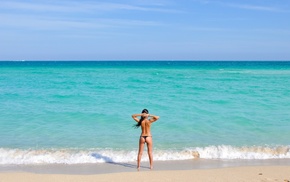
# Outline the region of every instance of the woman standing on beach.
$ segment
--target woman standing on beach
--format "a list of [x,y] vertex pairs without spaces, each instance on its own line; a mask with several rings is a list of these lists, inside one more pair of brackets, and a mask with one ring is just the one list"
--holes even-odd
[[[139,171],[140,167],[140,163],[145,142],[147,145],[147,147],[150,165],[150,169],[153,169],[153,156],[152,151],[153,145],[152,136],[150,130],[151,124],[160,118],[158,117],[160,116],[150,115],[148,110],[147,109],[143,109],[141,114],[133,114],[132,117],[137,123],[135,126],[137,128],[141,126],[141,135],[139,141],[139,149],[137,159],[137,168]],[[136,118],[138,117],[142,117],[140,119]],[[150,116],[150,120],[149,118]]]

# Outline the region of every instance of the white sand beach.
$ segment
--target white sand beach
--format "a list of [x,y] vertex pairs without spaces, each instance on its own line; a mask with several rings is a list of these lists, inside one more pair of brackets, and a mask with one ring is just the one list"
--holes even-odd
[[268,181],[283,182],[289,182],[290,178],[290,166],[250,166],[246,167],[234,167],[230,168],[208,169],[185,170],[163,171],[147,171],[133,172],[111,173],[105,174],[85,175],[63,174],[46,174],[24,173],[8,172],[10,173],[0,173],[0,181],[3,182],[40,182],[38,181],[47,182],[90,182],[97,181],[102,182],[113,181],[136,182],[136,181],[149,182],[153,181],[157,182],[170,181],[192,181],[213,182],[211,181],[220,182],[236,182],[240,181],[255,182],[264,182]]
[[252,182],[264,182],[268,181],[283,182],[289,182],[290,178],[290,160],[286,159],[262,160],[211,160],[195,159],[197,160],[173,161],[156,161],[154,170],[150,171],[148,167],[148,162],[141,163],[141,169],[138,173],[135,163],[106,163],[100,164],[54,165],[38,165],[28,166],[30,165],[0,167],[0,182],[40,182],[78,182],[109,181],[140,182],[153,181],[157,182],[170,181],[180,181],[225,182],[241,181]]

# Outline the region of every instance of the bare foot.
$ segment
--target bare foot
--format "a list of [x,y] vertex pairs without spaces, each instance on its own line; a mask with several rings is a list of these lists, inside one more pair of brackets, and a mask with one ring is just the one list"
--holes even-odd
[[153,168],[153,166],[150,166],[150,170],[154,169]]
[[140,166],[139,167],[138,165],[137,170],[140,171]]

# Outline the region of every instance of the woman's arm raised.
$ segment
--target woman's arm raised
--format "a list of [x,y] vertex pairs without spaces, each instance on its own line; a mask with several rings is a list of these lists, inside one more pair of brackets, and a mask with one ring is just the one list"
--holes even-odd
[[141,116],[143,115],[141,114],[133,114],[132,117],[136,122],[139,122],[139,119],[136,117]]
[[159,116],[151,115],[148,116],[152,118],[148,121],[153,122],[154,122],[158,120],[159,118]]

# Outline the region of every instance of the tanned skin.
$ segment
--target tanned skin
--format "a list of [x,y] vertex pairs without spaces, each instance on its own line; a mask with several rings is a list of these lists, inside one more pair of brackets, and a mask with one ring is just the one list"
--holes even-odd
[[140,169],[140,164],[142,155],[144,148],[145,142],[147,145],[147,147],[150,165],[150,169],[153,169],[153,155],[152,151],[153,147],[153,142],[151,132],[150,133],[151,124],[159,119],[159,116],[149,114],[145,113],[140,113],[142,114],[133,114],[132,117],[137,123],[141,120],[137,117],[143,117],[144,119],[141,124],[141,135],[139,141],[139,149],[137,159],[137,166],[138,172]]

